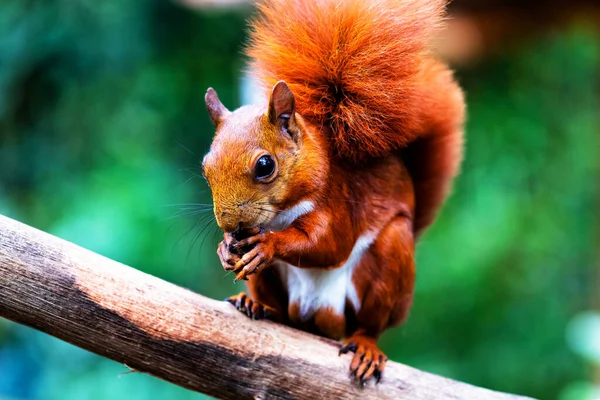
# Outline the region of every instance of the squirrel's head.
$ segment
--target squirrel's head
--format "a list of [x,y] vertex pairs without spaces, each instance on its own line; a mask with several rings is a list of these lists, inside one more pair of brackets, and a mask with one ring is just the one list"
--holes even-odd
[[285,82],[279,81],[273,89],[267,106],[245,106],[231,112],[221,103],[215,91],[211,88],[206,92],[205,100],[210,117],[216,128],[216,133],[209,152],[204,158],[202,164],[203,173],[212,191],[215,217],[220,228],[227,232],[258,227],[274,230],[283,229],[286,220],[283,216],[287,210],[302,203],[305,209],[310,207],[311,196],[322,186],[328,170],[326,150],[311,134],[308,126],[296,112],[294,95]]

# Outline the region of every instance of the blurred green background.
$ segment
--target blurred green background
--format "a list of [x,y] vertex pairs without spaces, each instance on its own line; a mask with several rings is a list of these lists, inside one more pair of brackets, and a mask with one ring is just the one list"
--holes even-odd
[[[599,20],[582,11],[583,16],[548,28],[539,27],[503,46],[484,34],[479,40],[497,45],[456,60],[457,75],[468,97],[467,155],[453,194],[436,224],[425,234],[418,246],[418,278],[414,308],[405,326],[387,331],[380,343],[392,360],[480,386],[547,399],[575,400],[600,398],[600,55]],[[241,54],[250,6],[205,7],[199,2],[88,0],[0,1],[0,213],[210,297],[223,298],[242,289],[221,268],[214,252],[221,233],[209,217],[184,214],[182,203],[211,203],[210,195],[197,167],[214,133],[202,101],[207,86],[216,87],[223,102],[232,109],[250,98],[252,90],[241,75],[245,62]],[[25,327],[0,319],[0,399],[198,399],[202,396],[142,374],[126,374],[127,368]],[[459,0],[454,10],[467,20],[473,8]],[[468,41],[459,41],[458,49],[466,49]]]

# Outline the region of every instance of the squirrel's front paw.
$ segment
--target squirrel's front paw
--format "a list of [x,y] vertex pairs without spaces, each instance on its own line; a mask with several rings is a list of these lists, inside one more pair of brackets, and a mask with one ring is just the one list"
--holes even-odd
[[261,233],[242,240],[235,244],[234,248],[243,248],[249,246],[254,246],[234,264],[233,270],[236,274],[236,280],[246,280],[248,275],[250,275],[269,264],[272,260],[275,252],[274,244],[269,240],[269,233]]
[[234,266],[242,259],[241,255],[235,253],[230,250],[231,242],[231,235],[227,234],[226,233],[224,241],[220,242],[217,249],[217,253],[221,263],[224,269],[228,271],[234,270]]

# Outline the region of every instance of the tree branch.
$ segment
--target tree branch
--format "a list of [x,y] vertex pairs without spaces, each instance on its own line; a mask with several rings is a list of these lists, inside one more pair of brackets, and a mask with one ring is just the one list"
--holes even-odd
[[4,217],[0,216],[0,316],[42,331],[80,347],[186,388],[224,399],[309,398],[470,399],[515,399],[519,397],[494,392],[443,378],[392,362],[388,364],[383,381],[376,387],[360,388],[351,383],[347,371],[351,355],[336,356],[340,347],[337,343],[267,321],[251,321],[225,302],[211,300],[111,260],[50,235]]

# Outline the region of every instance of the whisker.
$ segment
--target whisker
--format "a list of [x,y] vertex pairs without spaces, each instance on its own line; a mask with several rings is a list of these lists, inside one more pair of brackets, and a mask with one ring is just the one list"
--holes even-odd
[[223,277],[223,279],[227,278],[228,277],[232,274],[233,274],[233,270],[229,270],[231,271],[226,271]]
[[168,220],[174,218],[178,216],[184,216],[195,215],[207,212],[211,212],[212,211],[212,207],[204,206],[197,206],[193,207],[183,207],[178,210],[169,217],[168,217],[163,220]]
[[[206,240],[211,234],[211,232],[215,232],[214,231],[214,227],[218,225],[212,223],[216,220],[213,217],[212,221],[210,221],[209,225],[210,227],[207,233],[204,235],[199,247],[201,249],[205,248],[203,247]],[[214,233],[213,234],[213,240],[214,238]]]
[[203,176],[201,174],[197,174],[197,173],[193,171],[197,170],[201,171],[201,170],[200,166],[192,165],[194,166],[192,166],[188,168],[181,168],[177,170],[181,172],[181,171],[190,172],[199,176]]
[[173,245],[173,249],[180,243],[182,239],[188,235],[192,230],[202,223],[207,220],[207,219],[210,215],[206,214],[199,218],[200,219],[193,224],[192,224],[190,228],[182,235],[180,237]]
[[261,202],[254,202],[254,204],[263,205],[276,205],[283,204],[280,202],[274,202],[265,201]]
[[166,218],[161,221],[162,222],[176,218],[193,216],[208,213],[212,213],[212,209],[198,210],[193,210],[195,209],[186,210],[182,209],[180,210],[179,210],[169,217]]
[[188,152],[195,157],[196,157],[198,156],[189,149],[179,142],[177,141],[174,142],[176,143],[182,148]]
[[172,204],[167,204],[159,206],[157,207],[179,207],[183,206],[184,207],[188,206],[191,207],[198,206],[213,207],[213,204],[203,203],[174,203]]
[[255,208],[258,210],[259,210],[271,213],[277,215],[281,213],[281,211],[275,210],[266,209],[258,207]]
[[214,238],[216,246],[221,240],[221,236],[223,233],[223,232],[218,225],[219,224],[215,224],[216,229],[215,230]]
[[213,209],[213,207],[205,206],[197,206],[191,207],[191,206],[189,207],[182,207],[178,210],[181,211],[190,211],[204,210],[208,210],[212,211]]
[[185,185],[192,180],[196,178],[198,178],[198,176],[196,175],[192,175],[192,176],[182,183],[181,186],[184,186]]
[[191,252],[197,241],[202,235],[206,230],[207,228],[211,226],[212,222],[214,221],[214,217],[208,220],[205,224],[203,228],[198,231],[194,236],[190,245],[188,252],[186,256],[186,262],[188,262],[191,254]]

